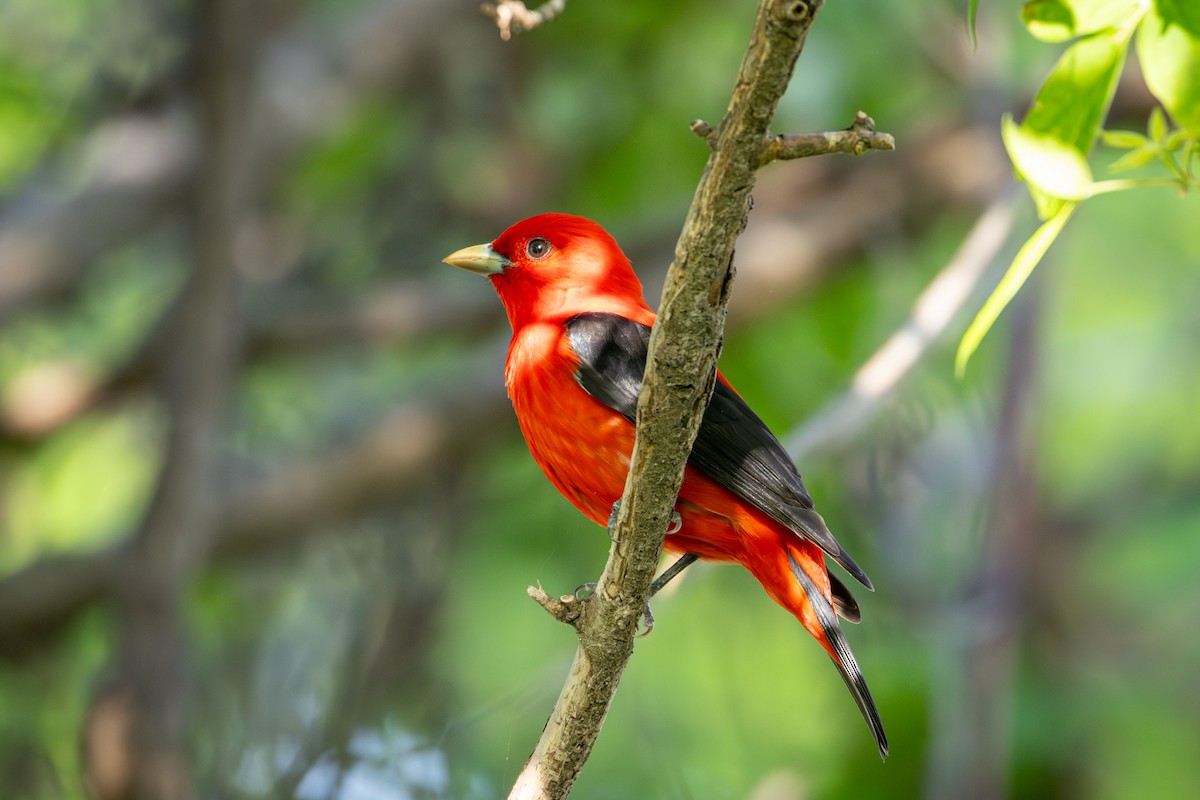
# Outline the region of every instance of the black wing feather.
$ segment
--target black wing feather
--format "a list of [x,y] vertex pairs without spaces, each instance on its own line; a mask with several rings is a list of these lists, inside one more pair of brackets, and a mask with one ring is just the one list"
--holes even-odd
[[572,318],[566,325],[569,342],[581,362],[575,377],[583,389],[605,405],[621,414],[631,421],[635,421],[637,401],[645,369],[650,335],[650,327],[613,314],[599,313],[585,313]]
[[[763,422],[735,392],[719,382],[704,416],[688,464],[755,506],[786,527],[818,545],[858,581],[873,589],[865,573],[837,542],[816,510],[798,471],[783,447]],[[582,388],[598,400],[635,422],[637,399],[645,369],[650,327],[614,314],[592,312],[579,315],[566,322],[568,339],[580,361],[576,377]]]

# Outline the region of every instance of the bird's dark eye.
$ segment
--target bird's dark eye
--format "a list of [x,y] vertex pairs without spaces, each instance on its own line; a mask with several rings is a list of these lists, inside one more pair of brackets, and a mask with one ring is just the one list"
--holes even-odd
[[526,252],[531,259],[538,260],[545,258],[550,252],[552,248],[551,244],[545,239],[540,237],[532,239],[527,243]]

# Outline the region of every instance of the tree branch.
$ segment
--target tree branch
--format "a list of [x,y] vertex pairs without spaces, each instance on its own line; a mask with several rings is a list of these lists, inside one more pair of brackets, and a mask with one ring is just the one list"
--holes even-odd
[[[272,356],[300,352],[309,355],[332,348],[377,345],[396,346],[450,335],[477,339],[490,333],[502,318],[488,298],[440,295],[427,282],[407,281],[377,286],[352,298],[333,298],[317,295],[284,297],[276,309],[255,309],[257,316],[247,321],[239,367],[245,368]],[[0,442],[32,443],[49,435],[84,415],[144,390],[154,374],[154,365],[161,355],[178,306],[170,303],[132,351],[106,375],[95,375],[79,362],[64,360],[42,362],[18,373],[0,395]]]
[[895,150],[895,140],[889,133],[876,132],[873,119],[860,110],[850,127],[842,131],[817,133],[768,135],[760,148],[760,167],[777,160],[784,160],[836,153],[861,155],[870,150]]
[[[208,564],[277,551],[339,521],[425,484],[431,474],[464,460],[464,456],[505,426],[512,413],[499,384],[478,379],[485,372],[473,366],[451,382],[448,391],[398,408],[352,442],[275,468],[269,475],[220,498],[211,511],[215,520],[212,544],[205,554]],[[52,640],[62,629],[95,603],[111,600],[118,590],[134,551],[132,538],[86,553],[46,557],[0,580],[0,660],[27,656]]]
[[501,0],[496,4],[484,3],[480,9],[496,22],[501,38],[506,41],[515,33],[530,30],[542,24],[552,21],[563,13],[567,0],[549,0],[534,10],[530,10],[522,0]]
[[[798,134],[766,134],[759,151],[759,166],[764,166],[776,160],[785,160],[836,153],[861,155],[870,150],[895,150],[895,140],[890,134],[877,132],[874,126],[874,120],[860,110],[850,128],[841,131]],[[695,120],[690,126],[693,133],[707,142],[711,147],[715,147],[717,130],[703,120]]]
[[663,291],[663,301],[653,330],[637,415],[637,436],[623,498],[617,517],[615,541],[593,597],[584,604],[578,625],[579,645],[567,681],[537,745],[515,783],[509,798],[562,798],[568,794],[591,751],[633,647],[634,634],[662,548],[663,538],[683,477],[684,468],[712,390],[732,277],[734,242],[745,226],[750,197],[768,128],[822,0],[763,0],[725,117],[708,138],[712,151],[690,208]]

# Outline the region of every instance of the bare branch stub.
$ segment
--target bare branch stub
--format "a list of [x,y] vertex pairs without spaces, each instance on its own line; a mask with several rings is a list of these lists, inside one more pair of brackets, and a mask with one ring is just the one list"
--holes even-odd
[[779,134],[769,135],[764,139],[759,156],[759,165],[763,166],[775,160],[786,160],[833,153],[845,153],[859,156],[870,150],[895,150],[895,140],[890,134],[876,131],[874,120],[864,112],[858,111],[851,126],[841,131],[800,134]]
[[702,119],[698,119],[693,121],[689,127],[692,132],[707,143],[712,150],[715,147],[717,132],[709,123]]
[[573,626],[578,630],[580,625],[586,598],[578,598],[573,595],[563,595],[556,598],[548,595],[539,584],[538,586],[529,586],[527,592],[543,609],[558,621]]
[[501,0],[497,4],[486,3],[481,6],[481,10],[496,22],[501,38],[506,41],[510,39],[513,33],[530,30],[542,24],[553,21],[563,13],[567,0],[548,0],[536,9],[530,10],[522,0]]

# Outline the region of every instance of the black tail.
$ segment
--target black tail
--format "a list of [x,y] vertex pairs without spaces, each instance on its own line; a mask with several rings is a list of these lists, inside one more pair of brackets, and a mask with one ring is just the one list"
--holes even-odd
[[812,606],[820,624],[836,655],[833,660],[852,695],[875,740],[882,759],[886,760],[888,753],[888,742],[878,711],[866,682],[839,624],[833,607],[801,567],[789,550],[788,556],[791,569]]

